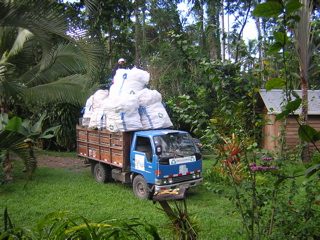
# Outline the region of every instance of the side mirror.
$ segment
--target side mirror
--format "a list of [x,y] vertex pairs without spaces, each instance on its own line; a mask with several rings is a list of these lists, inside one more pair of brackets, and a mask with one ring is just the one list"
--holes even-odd
[[202,147],[202,145],[199,139],[197,138],[193,138],[193,141],[196,146],[200,148]]
[[156,148],[156,155],[158,155],[158,156],[162,154],[162,146],[160,145],[156,145],[155,150]]

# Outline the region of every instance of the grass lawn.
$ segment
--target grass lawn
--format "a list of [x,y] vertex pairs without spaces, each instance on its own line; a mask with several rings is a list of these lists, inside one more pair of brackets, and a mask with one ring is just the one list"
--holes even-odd
[[[137,199],[134,195],[130,186],[119,183],[97,184],[91,176],[90,168],[86,168],[79,171],[73,171],[69,169],[38,168],[32,181],[26,181],[21,173],[22,169],[22,164],[18,161],[15,166],[15,174],[13,183],[0,186],[0,203],[1,209],[7,207],[12,221],[17,226],[33,227],[40,218],[53,211],[66,210],[85,217],[92,221],[100,221],[108,219],[119,219],[123,220],[133,218],[138,218],[151,224],[156,226],[160,234],[163,239],[174,239],[168,228],[168,219],[160,209],[158,204],[155,204],[151,201],[145,201]],[[195,220],[198,226],[199,232],[199,239],[244,239],[239,233],[242,227],[239,217],[236,212],[233,205],[225,198],[219,195],[209,191],[204,186],[200,186],[191,190],[187,198],[188,211]],[[208,159],[204,161],[204,171],[210,167],[211,161]],[[3,221],[1,218],[1,225]]]

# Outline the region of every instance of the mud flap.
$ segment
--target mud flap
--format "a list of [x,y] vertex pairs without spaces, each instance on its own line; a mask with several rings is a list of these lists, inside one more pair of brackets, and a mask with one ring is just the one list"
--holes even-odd
[[186,192],[187,188],[183,187],[182,187],[171,190],[164,190],[160,192],[155,193],[152,198],[153,201],[156,202],[166,201],[173,200],[181,200],[185,199],[186,195]]

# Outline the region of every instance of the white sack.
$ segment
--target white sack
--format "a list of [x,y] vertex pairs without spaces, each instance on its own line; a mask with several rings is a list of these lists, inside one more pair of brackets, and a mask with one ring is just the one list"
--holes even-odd
[[88,127],[91,128],[95,128],[102,129],[106,128],[106,115],[102,109],[96,109],[95,111],[91,113],[89,125]]
[[124,74],[125,74],[129,75],[128,74],[130,70],[131,69],[117,69],[113,79],[113,84],[121,84],[123,80],[124,76]]
[[137,110],[135,111],[119,112],[115,113],[111,113],[107,115],[107,129],[112,132],[122,132],[133,131],[142,129],[142,125],[140,120],[140,116]]
[[164,107],[161,102],[157,102],[153,104],[148,106],[140,106],[139,111],[140,116],[142,125],[144,130],[149,129],[168,128],[173,126],[173,125]]
[[110,90],[110,97],[120,96],[125,95],[132,94],[136,94],[144,88],[145,88],[146,83],[147,85],[150,79],[150,75],[148,72],[135,68],[131,69],[118,69],[114,77],[114,83],[111,85]]
[[87,99],[86,104],[84,108],[84,111],[83,118],[90,118],[91,114],[93,111],[93,95],[92,95]]
[[151,90],[146,88],[138,92],[138,97],[139,105],[144,106],[152,105],[153,104],[157,102],[161,102],[162,101],[162,97],[160,93],[156,90]]
[[123,95],[125,96],[117,97],[109,97],[106,101],[105,100],[101,106],[107,114],[112,113],[124,112],[131,111],[137,111],[139,107],[138,99],[136,95]]
[[148,84],[148,83],[150,79],[150,73],[149,73],[146,71],[139,69],[135,67],[130,70],[128,78],[132,81],[135,81],[140,83],[144,85]]
[[107,99],[109,95],[109,91],[107,90],[100,90],[102,89],[98,90],[94,93],[92,97],[93,97],[92,100],[93,104],[92,105],[93,111],[96,111],[94,110],[100,108],[102,103]]

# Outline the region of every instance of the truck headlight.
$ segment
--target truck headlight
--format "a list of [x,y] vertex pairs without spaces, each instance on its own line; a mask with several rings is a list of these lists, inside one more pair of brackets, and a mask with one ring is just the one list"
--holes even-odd
[[173,179],[172,178],[168,178],[169,185],[170,184],[174,183],[173,182]]

